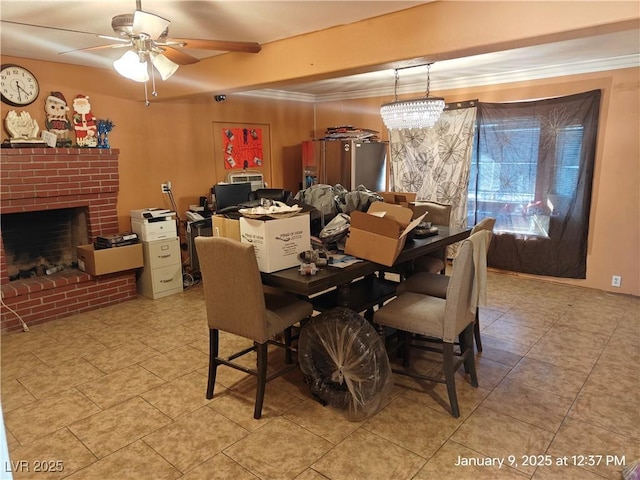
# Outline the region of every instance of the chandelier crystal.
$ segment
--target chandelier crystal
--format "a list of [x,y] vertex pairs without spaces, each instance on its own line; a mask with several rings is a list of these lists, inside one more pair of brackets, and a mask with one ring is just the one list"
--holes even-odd
[[397,90],[399,77],[397,68],[395,71],[395,97],[394,101],[386,103],[381,106],[380,112],[384,123],[388,129],[406,129],[429,128],[434,125],[441,115],[445,107],[445,102],[443,98],[429,96],[430,79],[429,75],[430,63],[427,67],[427,88],[425,97],[399,101],[397,98]]

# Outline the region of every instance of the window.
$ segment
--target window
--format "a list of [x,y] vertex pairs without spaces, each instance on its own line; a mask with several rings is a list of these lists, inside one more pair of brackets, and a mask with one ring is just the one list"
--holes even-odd
[[541,143],[545,142],[539,120],[533,118],[522,118],[513,120],[503,120],[487,126],[483,139],[473,150],[470,185],[477,185],[475,192],[470,190],[469,200],[470,224],[475,224],[475,210],[481,212],[480,219],[490,215],[497,219],[495,231],[547,237],[550,217],[558,202],[574,197],[578,177],[583,133],[583,125],[574,125],[561,128],[554,132],[555,161],[552,166],[553,178],[549,185],[548,196],[544,180],[544,171],[538,161]]
[[582,125],[575,125],[564,128],[558,140],[558,144],[556,148],[555,178],[553,191],[557,195],[564,197],[570,198],[574,196],[579,175],[580,159],[584,128]]
[[[470,207],[468,211],[473,213],[477,208],[482,214],[480,218],[491,216],[497,219],[495,231],[536,234],[523,215],[527,205],[532,204],[535,199],[538,150],[540,126],[535,119],[522,118],[514,120],[494,122],[484,132],[483,141],[477,144],[472,156],[471,185],[476,185],[476,191],[469,194],[469,200],[475,208]],[[472,224],[476,222],[472,219]]]

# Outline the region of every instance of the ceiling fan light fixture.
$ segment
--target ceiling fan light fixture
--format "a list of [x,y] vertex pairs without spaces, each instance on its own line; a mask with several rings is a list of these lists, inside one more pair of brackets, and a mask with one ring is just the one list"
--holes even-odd
[[132,50],[128,50],[121,58],[113,62],[113,66],[118,73],[126,78],[139,82],[147,82],[149,78],[148,70],[146,61],[142,60],[138,54]]
[[152,62],[154,66],[160,74],[163,81],[171,77],[178,69],[179,65],[172,61],[163,54],[158,54],[152,53],[151,56]]
[[399,77],[397,68],[395,71],[395,97],[394,101],[383,104],[380,109],[380,112],[384,123],[389,130],[396,129],[407,129],[428,128],[432,127],[440,117],[445,107],[445,102],[443,98],[430,96],[429,91],[430,81],[429,72],[431,64],[427,64],[427,88],[425,97],[406,100],[397,100],[397,90]]

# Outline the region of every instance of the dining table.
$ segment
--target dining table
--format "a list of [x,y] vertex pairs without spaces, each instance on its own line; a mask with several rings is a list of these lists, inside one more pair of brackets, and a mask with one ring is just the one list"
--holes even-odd
[[298,266],[269,273],[261,273],[262,281],[264,285],[278,288],[310,301],[318,312],[337,307],[346,307],[358,312],[369,310],[394,296],[398,282],[385,278],[385,273],[409,265],[412,260],[423,255],[441,250],[447,246],[463,240],[470,236],[471,228],[439,225],[437,233],[425,238],[408,238],[402,250],[391,267],[363,259],[345,267],[335,267],[330,264],[320,268],[314,275],[302,275]]

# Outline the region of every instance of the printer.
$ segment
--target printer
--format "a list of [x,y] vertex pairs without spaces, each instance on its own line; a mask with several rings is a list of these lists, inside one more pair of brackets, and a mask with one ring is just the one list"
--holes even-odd
[[138,234],[142,241],[151,241],[172,238],[178,237],[176,220],[174,218],[175,212],[166,209],[158,208],[146,208],[144,209],[131,210],[131,219],[132,231]]
[[176,213],[168,209],[158,208],[145,208],[141,209],[131,210],[130,214],[132,219],[145,219],[147,220],[156,218],[171,217]]

